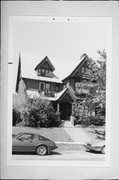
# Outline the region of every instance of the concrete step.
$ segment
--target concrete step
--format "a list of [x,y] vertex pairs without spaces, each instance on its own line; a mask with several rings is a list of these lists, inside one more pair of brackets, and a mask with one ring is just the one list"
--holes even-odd
[[66,127],[64,128],[69,127],[75,128],[74,127],[74,126],[71,121],[68,121],[64,120],[64,124],[63,127]]

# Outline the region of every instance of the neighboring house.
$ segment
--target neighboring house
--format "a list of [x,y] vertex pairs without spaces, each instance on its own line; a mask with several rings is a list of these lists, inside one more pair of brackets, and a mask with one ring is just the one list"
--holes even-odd
[[[93,78],[87,65],[88,56],[85,54],[82,55],[79,63],[67,77],[62,80],[61,80],[55,75],[54,70],[55,72],[55,68],[54,66],[48,57],[42,58],[41,60],[33,58],[32,60],[28,58],[25,59],[22,55],[19,55],[19,61],[16,86],[16,91],[17,93],[18,89],[19,82],[21,78],[23,79],[26,86],[27,94],[32,98],[35,96],[48,99],[52,102],[52,104],[57,112],[60,112],[61,119],[68,120],[70,120],[73,112],[73,104],[81,99],[86,97],[86,95],[90,93],[89,90],[88,85],[85,84],[90,84]],[[93,83],[96,83],[93,79]]]

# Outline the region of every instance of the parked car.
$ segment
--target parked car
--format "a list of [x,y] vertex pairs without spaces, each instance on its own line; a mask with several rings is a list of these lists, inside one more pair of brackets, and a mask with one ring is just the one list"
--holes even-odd
[[50,151],[56,149],[57,147],[55,143],[55,142],[52,141],[38,134],[28,133],[20,133],[18,134],[13,136],[12,139],[12,151],[15,152],[35,152],[39,155],[44,156],[42,155],[50,154]]
[[102,128],[98,129],[100,128],[96,128],[95,131],[96,134],[98,139],[105,140],[105,129],[100,129]]
[[99,152],[103,154],[105,154],[105,141],[100,141],[102,142],[98,142],[93,144],[88,143],[83,146],[85,146],[87,150],[92,151]]
[[105,129],[97,128],[95,128],[95,133],[103,135],[105,135]]

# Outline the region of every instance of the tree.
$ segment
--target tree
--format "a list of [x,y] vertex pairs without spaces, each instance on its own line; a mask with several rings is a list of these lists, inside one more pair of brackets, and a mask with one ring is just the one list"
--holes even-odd
[[27,107],[28,103],[28,98],[26,90],[26,87],[24,81],[21,79],[19,83],[18,93],[17,94],[13,94],[13,123],[14,125],[18,123],[19,122],[24,121],[26,120],[26,116],[27,118],[29,113],[28,109],[28,105]]
[[[97,61],[90,58],[88,58],[87,65],[88,71],[89,69],[90,75],[93,77],[89,80],[91,81],[85,82],[85,83],[89,90],[89,94],[86,97],[82,102],[83,106],[88,108],[88,114],[84,113],[85,115],[84,117],[84,114],[81,118],[84,125],[88,125],[93,123],[95,125],[103,125],[105,121],[105,113],[106,95],[106,59],[106,54],[105,50],[101,51],[98,51],[99,57],[99,58]],[[95,110],[96,104],[101,107],[100,110],[100,111],[97,117],[92,117]],[[84,110],[85,112],[85,107]]]

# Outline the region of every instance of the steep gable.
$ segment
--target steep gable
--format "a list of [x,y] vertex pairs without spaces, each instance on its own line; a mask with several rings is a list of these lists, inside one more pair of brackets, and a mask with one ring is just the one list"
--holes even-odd
[[55,69],[53,65],[47,56],[38,64],[37,65],[35,68],[35,70],[38,70],[40,68],[48,69],[52,71],[56,70]]
[[80,68],[84,67],[84,64],[85,66],[87,59],[88,61],[88,56],[85,54],[84,53],[81,57],[82,60],[81,61],[77,66],[72,72],[72,73],[68,76],[73,77],[78,73],[76,72],[81,73],[82,73],[82,69]]

